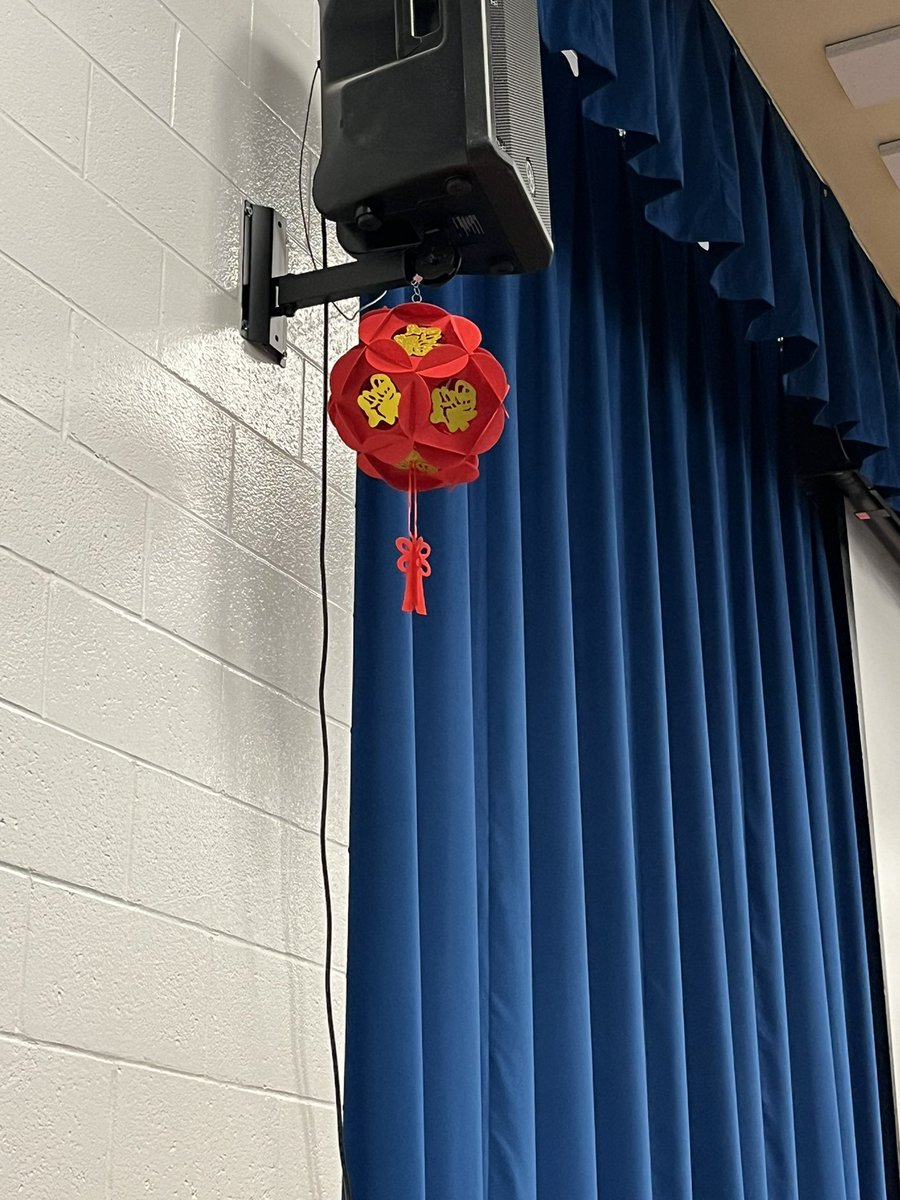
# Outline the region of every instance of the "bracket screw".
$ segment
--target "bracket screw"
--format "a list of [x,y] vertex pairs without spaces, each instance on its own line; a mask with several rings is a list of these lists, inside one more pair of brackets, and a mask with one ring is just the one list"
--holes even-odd
[[456,197],[461,197],[469,194],[472,190],[472,185],[466,178],[459,176],[452,176],[446,180],[445,189],[448,195]]
[[241,330],[246,332],[249,328],[249,321],[245,318],[241,323]]
[[372,207],[366,204],[361,204],[356,207],[355,220],[358,229],[363,232],[368,233],[373,233],[378,231],[382,226],[382,220]]
[[252,216],[253,210],[253,205],[249,202],[245,200],[244,207],[244,212],[246,216]]

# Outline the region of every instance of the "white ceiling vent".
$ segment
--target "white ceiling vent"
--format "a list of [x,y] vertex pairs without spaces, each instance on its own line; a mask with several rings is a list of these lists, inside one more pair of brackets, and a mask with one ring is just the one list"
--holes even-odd
[[858,109],[900,98],[900,26],[898,26],[827,46],[826,55],[837,77],[853,105]]
[[896,183],[900,188],[900,140],[882,144],[879,148],[884,163]]

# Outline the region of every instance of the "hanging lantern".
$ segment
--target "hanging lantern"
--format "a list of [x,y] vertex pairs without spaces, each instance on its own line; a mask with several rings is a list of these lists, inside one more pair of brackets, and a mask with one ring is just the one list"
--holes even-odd
[[497,443],[507,417],[503,402],[510,388],[504,370],[495,357],[481,347],[481,332],[473,322],[427,303],[416,301],[368,313],[360,322],[358,345],[342,356],[332,369],[329,415],[343,441],[358,454],[358,465],[363,472],[408,494],[408,535],[397,539],[398,567],[408,578],[402,611],[426,613],[422,580],[431,574],[430,547],[417,533],[417,498],[420,491],[472,482],[479,474],[478,456]]

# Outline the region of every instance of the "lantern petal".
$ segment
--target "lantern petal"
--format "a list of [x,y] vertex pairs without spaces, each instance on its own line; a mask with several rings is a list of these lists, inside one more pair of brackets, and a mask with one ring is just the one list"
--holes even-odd
[[339,358],[332,368],[330,379],[330,389],[333,396],[343,391],[355,369],[363,360],[365,352],[363,347],[357,345]]
[[381,431],[370,429],[365,419],[358,421],[339,405],[332,402],[328,409],[329,416],[343,442],[356,452],[377,451],[386,446],[390,452],[390,445],[398,440],[398,433],[391,429]]
[[380,337],[388,336],[383,331],[392,319],[394,310],[388,307],[383,307],[366,314],[359,321],[359,341],[367,345]]
[[442,473],[444,485],[452,487],[473,482],[479,475],[479,463],[476,455],[463,460],[458,464]]
[[449,448],[445,445],[438,445],[421,438],[416,438],[415,448],[424,460],[436,466],[442,473],[447,469],[457,466],[467,458],[472,456],[467,453],[463,452],[463,448],[458,446]]
[[380,338],[367,346],[365,353],[367,360],[375,370],[381,371],[409,373],[415,370],[415,363],[408,353],[397,343],[390,338]]
[[423,428],[427,427],[430,419],[431,403],[430,391],[426,381],[416,375],[410,379],[403,389],[403,394],[406,400],[403,413],[404,425],[413,437],[418,438]]
[[484,376],[485,380],[500,400],[504,400],[510,389],[508,379],[503,367],[495,357],[486,350],[476,350],[472,356],[473,362]]
[[361,450],[368,458],[381,464],[400,467],[411,455],[422,462],[424,471],[433,468],[442,475],[448,470],[456,468],[459,464],[472,456],[462,452],[462,447],[450,448],[437,446],[427,443],[419,438],[411,439],[398,436],[389,442],[369,443]]
[[359,469],[368,476],[375,478],[395,486],[385,474],[391,470],[388,466],[371,459],[362,453],[357,456],[357,464]]
[[447,311],[436,305],[422,301],[420,302],[409,302],[399,305],[391,311],[399,324],[438,325],[449,317]]
[[451,326],[461,346],[471,353],[481,345],[482,339],[482,332],[475,323],[464,317],[452,315],[450,319]]
[[[379,479],[397,489],[406,492],[409,486],[409,469],[371,458],[365,455],[359,455],[357,460],[360,470],[371,477]],[[415,479],[417,491],[433,490],[447,485],[439,474],[416,471]]]
[[475,353],[471,358],[464,376],[475,388],[479,398],[479,412],[486,417],[490,416],[503,400],[508,391],[508,384],[503,377],[505,387],[498,389],[496,385],[499,381],[496,374],[491,368],[491,364],[497,361],[490,354]]
[[417,360],[416,367],[417,373],[422,376],[433,379],[438,378],[445,378],[464,369],[469,359],[469,352],[459,347],[440,343],[431,350],[427,356]]
[[363,444],[356,434],[351,423],[347,419],[340,405],[333,400],[328,404],[328,415],[342,441],[352,449],[358,452]]
[[501,404],[493,415],[488,420],[481,429],[475,443],[474,451],[479,455],[488,451],[497,443],[504,430],[507,417],[505,409]]

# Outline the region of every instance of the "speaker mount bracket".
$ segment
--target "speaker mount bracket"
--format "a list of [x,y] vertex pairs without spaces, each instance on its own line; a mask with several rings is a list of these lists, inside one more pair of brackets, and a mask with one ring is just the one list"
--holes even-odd
[[276,209],[244,201],[241,276],[241,335],[267,360],[283,366],[287,363],[287,319],[295,315],[299,309],[410,285],[416,282],[437,286],[447,282],[456,275],[460,266],[460,254],[454,246],[437,240],[403,248],[370,252],[351,262],[297,274],[287,273],[287,232],[285,218]]

